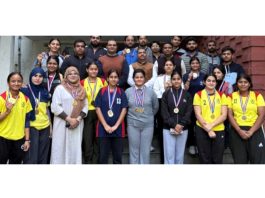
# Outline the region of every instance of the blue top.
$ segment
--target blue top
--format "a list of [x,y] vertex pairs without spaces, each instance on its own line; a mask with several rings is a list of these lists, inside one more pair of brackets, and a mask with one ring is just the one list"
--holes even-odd
[[[125,93],[122,89],[117,87],[117,91],[114,100],[112,108],[113,113],[113,117],[109,117],[108,114],[109,109],[108,92],[108,87],[105,87],[101,88],[96,98],[95,103],[95,107],[101,108],[100,109],[106,122],[109,126],[114,126],[117,121],[118,120],[123,108],[127,108],[128,106],[128,102]],[[106,132],[101,122],[99,120],[96,129],[96,136],[99,137],[124,137],[125,135],[125,129],[124,120],[122,123],[117,129],[116,131],[110,134]],[[113,98],[113,91],[110,95],[111,99]]]
[[[134,63],[137,62],[138,58],[137,55],[138,53],[136,49],[135,48],[131,48],[133,49],[130,49],[130,53],[127,53],[125,56],[125,58],[128,64],[129,65]],[[118,52],[118,55],[122,55],[122,51],[124,50],[122,50]]]
[[[196,92],[201,91],[203,88],[204,90],[205,85],[203,84],[203,80],[205,76],[205,74],[201,72],[200,72],[198,77],[196,79],[192,79],[190,82],[190,85],[188,91],[192,97],[193,98]],[[183,80],[184,85],[188,79],[188,77],[189,73],[186,73],[185,75],[184,73]]]

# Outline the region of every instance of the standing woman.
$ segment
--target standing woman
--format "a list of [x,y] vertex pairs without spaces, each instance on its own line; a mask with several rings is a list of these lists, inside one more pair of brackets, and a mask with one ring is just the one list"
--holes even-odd
[[34,68],[31,72],[29,78],[29,84],[21,89],[22,93],[24,93],[30,100],[33,111],[30,112],[30,136],[31,146],[25,157],[24,164],[48,164],[48,154],[50,142],[49,138],[50,130],[50,120],[48,110],[49,96],[48,92],[42,84],[45,77],[45,72],[40,68]]
[[23,78],[21,74],[17,72],[11,72],[7,78],[9,90],[4,92],[0,96],[0,164],[6,164],[7,162],[10,164],[21,164],[24,157],[25,152],[30,148],[29,129],[30,126],[29,113],[32,109],[30,102],[27,96],[24,95],[20,90],[23,82]]
[[52,139],[51,164],[82,164],[82,152],[81,145],[82,141],[83,123],[83,118],[86,116],[88,109],[85,90],[80,83],[80,76],[78,71],[76,67],[70,66],[65,70],[64,80],[61,85],[57,86],[53,95],[51,109],[55,116],[54,119]]
[[227,116],[227,100],[225,95],[215,90],[216,84],[216,77],[211,74],[210,75],[206,75],[204,79],[205,89],[196,93],[193,102],[195,113],[197,120],[195,128],[195,135],[198,148],[199,155],[199,159],[202,164],[221,164],[223,159],[224,145],[224,138],[225,134],[224,129],[225,129],[224,122]]
[[95,102],[96,97],[100,89],[107,86],[107,81],[102,78],[97,77],[98,73],[98,66],[93,62],[89,64],[88,64],[86,70],[88,74],[87,78],[81,81],[81,85],[83,86],[85,90],[87,95],[88,107],[88,112],[87,116],[84,120],[83,140],[82,145],[83,152],[84,158],[84,163],[89,164],[96,163],[98,162],[98,158],[99,152],[98,143],[96,140],[96,124],[98,120],[96,113]]
[[245,74],[242,74],[237,77],[236,84],[239,91],[232,93],[228,98],[228,114],[229,120],[232,126],[230,133],[230,146],[234,160],[235,164],[245,164],[249,163],[254,164],[265,164],[265,147],[264,132],[262,128],[262,125],[264,121],[265,109],[264,97],[260,94],[251,90],[252,88],[252,82],[251,77]]
[[159,109],[155,116],[155,129],[154,131],[158,133],[158,137],[160,148],[160,160],[163,165],[164,161],[164,157],[163,140],[163,120],[161,116],[161,100],[163,93],[167,90],[172,86],[171,81],[171,76],[174,70],[174,63],[171,61],[173,60],[168,60],[165,62],[164,71],[165,69],[165,74],[158,76],[154,84],[153,89],[156,94],[157,97],[159,102]]
[[[203,81],[205,75],[202,71],[201,73],[201,67],[200,60],[197,58],[199,57],[191,57],[189,64],[190,62],[191,71],[188,73],[184,74],[183,79],[184,83],[184,87],[190,94],[193,100],[195,94],[199,91],[200,91],[205,88]],[[194,130],[196,123],[196,119],[194,111],[192,111],[191,118],[191,123],[188,127],[188,133],[187,146],[189,149],[189,154],[194,155],[195,155],[197,151],[196,146],[195,134]]]
[[127,112],[128,102],[126,96],[122,88],[117,87],[119,80],[119,74],[117,70],[113,69],[108,71],[107,79],[109,86],[101,88],[96,98],[95,103],[96,111],[99,121],[97,125],[96,134],[98,138],[99,142],[99,164],[107,164],[108,162],[109,152],[112,151],[113,163],[116,164],[122,164],[122,154],[123,144],[122,139],[125,135],[125,131],[124,118]]
[[63,62],[64,58],[61,54],[60,56],[60,51],[61,43],[59,39],[57,38],[51,38],[48,44],[48,48],[49,50],[47,52],[43,52],[38,54],[36,59],[33,64],[33,68],[36,67],[41,67],[46,73],[47,69],[47,60],[49,56],[53,55],[58,56],[59,60],[59,66],[60,68]]
[[145,74],[144,70],[140,69],[135,69],[133,74],[133,78],[135,85],[126,90],[126,97],[127,95],[129,105],[127,119],[127,128],[129,144],[129,148],[130,162],[132,164],[150,164],[150,148],[153,136],[154,122],[154,116],[157,112],[159,108],[159,105],[157,97],[155,93],[152,89],[145,86]]
[[175,71],[171,76],[172,87],[166,90],[163,94],[161,108],[161,114],[163,118],[164,127],[163,128],[164,153],[165,164],[184,164],[184,155],[186,143],[188,135],[188,126],[190,123],[190,118],[192,111],[192,99],[189,93],[181,87],[182,81],[181,75]]
[[222,93],[225,93],[227,95],[232,94],[233,90],[233,89],[232,85],[228,82],[225,82],[225,72],[224,67],[220,66],[215,66],[213,69],[213,74],[216,76],[217,80],[216,90],[217,90]]

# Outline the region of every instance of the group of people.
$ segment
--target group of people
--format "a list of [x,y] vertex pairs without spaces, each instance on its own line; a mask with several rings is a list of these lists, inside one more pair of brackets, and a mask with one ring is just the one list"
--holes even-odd
[[265,107],[264,99],[262,95],[252,90],[252,80],[244,71],[242,66],[233,62],[234,50],[229,46],[222,49],[221,54],[217,53],[215,41],[209,41],[207,55],[198,50],[197,38],[191,37],[185,39],[185,49],[179,48],[183,38],[179,36],[172,36],[169,42],[164,42],[161,48],[159,41],[153,41],[149,48],[147,36],[138,36],[138,46],[135,45],[136,37],[132,36],[125,36],[124,41],[125,48],[117,53],[117,43],[114,39],[107,41],[106,49],[100,46],[100,36],[91,36],[89,46],[82,40],[75,40],[74,45],[74,54],[63,56],[59,54],[61,44],[59,38],[52,38],[48,45],[49,51],[40,53],[33,64],[33,68],[29,76],[28,84],[24,84],[22,75],[18,72],[11,72],[7,78],[8,90],[0,95],[0,163],[17,164],[21,163],[28,164],[107,164],[109,160],[109,153],[112,152],[113,164],[122,164],[123,138],[127,136],[129,144],[129,160],[131,164],[150,164],[150,150],[154,133],[158,135],[161,151],[161,163],[170,164],[183,164],[186,144],[193,155],[197,152],[201,164],[222,164],[225,147],[229,145],[235,163],[265,163],[265,148],[264,133],[262,125],[264,121]]

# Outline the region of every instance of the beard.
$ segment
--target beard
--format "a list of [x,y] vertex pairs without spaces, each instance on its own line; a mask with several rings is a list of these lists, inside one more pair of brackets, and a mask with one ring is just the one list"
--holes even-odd
[[100,43],[95,44],[91,42],[92,43],[90,43],[93,48],[96,48],[100,46]]

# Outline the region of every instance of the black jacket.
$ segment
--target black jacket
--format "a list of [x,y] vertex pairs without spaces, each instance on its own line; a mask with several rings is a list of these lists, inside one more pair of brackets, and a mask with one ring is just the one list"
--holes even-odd
[[60,69],[60,72],[63,76],[64,74],[66,69],[71,66],[75,66],[79,71],[80,75],[80,80],[81,80],[85,79],[88,75],[86,69],[87,65],[93,62],[93,60],[86,56],[80,59],[78,56],[72,55],[70,56],[64,60]]
[[[193,110],[193,103],[192,98],[188,92],[184,90],[179,104],[178,106],[179,110],[178,114],[174,113],[175,104],[174,103],[173,96],[170,89],[167,89],[163,94],[161,101],[161,115],[163,119],[163,128],[165,129],[176,128],[174,127],[178,124],[184,126],[183,130],[187,129],[188,126],[191,122],[191,114]],[[179,96],[180,94],[181,89],[178,90],[172,89],[175,96]],[[178,97],[175,98],[178,99]]]

